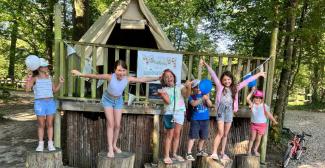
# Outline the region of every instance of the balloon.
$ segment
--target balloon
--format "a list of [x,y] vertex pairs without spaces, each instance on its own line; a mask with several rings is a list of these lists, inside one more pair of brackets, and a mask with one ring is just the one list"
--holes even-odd
[[199,88],[201,92],[201,94],[205,95],[206,94],[207,94],[211,91],[212,87],[212,83],[211,81],[207,79],[202,79],[204,80],[201,80],[199,84]]
[[[255,80],[254,80],[248,84],[248,87],[251,88],[257,85],[257,81]],[[243,79],[245,80],[251,77],[252,76],[250,72],[248,75],[247,73],[246,77],[245,75]]]
[[28,55],[30,56],[26,57],[25,62],[26,65],[28,69],[29,69],[33,71],[37,70],[40,66],[40,58],[38,56],[34,55]]

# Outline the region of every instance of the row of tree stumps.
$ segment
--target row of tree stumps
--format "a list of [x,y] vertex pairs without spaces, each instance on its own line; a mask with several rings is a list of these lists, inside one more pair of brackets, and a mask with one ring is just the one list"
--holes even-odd
[[[215,161],[209,157],[197,157],[196,163],[190,161],[176,162],[175,160],[173,164],[167,165],[160,161],[156,164],[145,164],[144,168],[190,168],[194,167],[201,168],[260,168],[260,161],[259,157],[255,156],[249,156],[242,154],[240,155],[236,155],[234,159],[222,160]],[[61,150],[57,150],[52,152],[40,152],[28,151],[26,161],[26,168],[63,168],[62,158],[62,154]],[[114,158],[107,158],[106,156],[107,152],[103,152],[98,154],[97,159],[97,168],[133,168],[135,160],[135,153],[123,152],[119,154],[116,154]]]

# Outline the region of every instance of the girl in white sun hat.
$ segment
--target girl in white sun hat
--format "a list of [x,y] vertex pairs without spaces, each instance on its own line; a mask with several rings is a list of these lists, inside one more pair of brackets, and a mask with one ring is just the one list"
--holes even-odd
[[44,134],[45,126],[47,126],[48,146],[48,151],[54,151],[55,149],[53,142],[53,125],[54,115],[56,112],[56,103],[53,97],[53,93],[58,92],[64,80],[61,76],[57,85],[53,85],[52,79],[49,74],[48,65],[48,61],[42,58],[38,58],[36,55],[27,57],[25,62],[28,69],[32,71],[32,73],[29,73],[27,78],[25,87],[26,91],[30,91],[33,89],[35,98],[34,103],[34,111],[37,116],[38,126],[38,136],[39,142],[36,151],[43,151],[44,147]]

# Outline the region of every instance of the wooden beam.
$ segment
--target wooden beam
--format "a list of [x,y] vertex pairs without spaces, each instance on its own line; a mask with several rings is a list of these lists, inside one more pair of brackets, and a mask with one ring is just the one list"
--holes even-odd
[[[55,36],[54,45],[55,50],[54,55],[54,60],[55,58],[54,67],[55,72],[54,79],[55,83],[58,83],[58,77],[60,73],[59,69],[60,65],[60,41],[62,40],[62,36],[61,32],[62,32],[61,28],[62,26],[61,9],[61,5],[58,3],[56,3],[54,7],[54,38]],[[54,127],[54,143],[55,147],[61,148],[61,117],[60,112],[56,112],[55,116]]]
[[[267,75],[268,77],[267,83],[267,87],[266,103],[271,107],[272,97],[273,81],[275,65],[276,53],[277,43],[278,39],[279,25],[278,18],[279,8],[279,4],[278,0],[275,0],[274,11],[275,18],[274,21],[274,27],[272,31],[271,38],[270,55],[271,59],[269,65],[269,70]],[[265,134],[262,139],[261,148],[261,156],[260,160],[264,165],[266,157],[267,141],[268,133],[268,129],[267,129]]]
[[153,147],[152,145],[153,151],[153,161],[154,163],[158,163],[159,159],[159,145],[160,147],[159,143],[160,135],[159,137],[160,133],[159,135],[160,129],[160,116],[158,115],[154,115],[153,120],[153,124],[152,137],[152,141]]
[[193,60],[193,55],[190,55],[189,58],[189,63],[188,70],[187,79],[189,80],[193,80],[191,78],[192,74]]
[[[214,53],[196,52],[178,51],[174,50],[170,50],[154,49],[150,48],[132,47],[128,46],[110,45],[95,43],[81,42],[75,41],[71,41],[67,40],[64,42],[68,42],[66,43],[70,44],[86,45],[90,46],[95,45],[98,47],[112,48],[121,49],[137,50],[146,51],[160,52],[169,53],[183,54],[183,56],[189,56],[193,55],[200,56],[206,56],[219,57]],[[260,57],[249,57],[237,55],[225,54],[221,57],[225,57],[240,58],[247,59],[254,60],[252,59],[259,60],[265,60],[268,58]]]

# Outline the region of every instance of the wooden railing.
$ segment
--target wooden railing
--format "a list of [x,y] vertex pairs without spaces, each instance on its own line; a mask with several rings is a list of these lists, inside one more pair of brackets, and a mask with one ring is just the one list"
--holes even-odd
[[[182,75],[182,79],[190,80],[195,79],[211,78],[206,69],[199,66],[199,61],[202,57],[215,71],[219,78],[223,71],[227,70],[231,71],[239,82],[243,80],[243,76],[263,63],[268,58],[252,57],[246,57],[234,55],[204,53],[184,52],[143,48],[120,46],[107,45],[81,42],[67,41],[61,41],[60,50],[60,63],[59,65],[60,73],[67,81],[63,89],[61,89],[60,98],[79,100],[99,100],[103,91],[107,88],[107,80],[99,89],[95,87],[98,80],[92,78],[87,82],[85,78],[78,78],[74,77],[69,73],[73,69],[78,69],[82,71],[84,69],[86,57],[84,53],[77,56],[67,56],[65,43],[75,47],[83,48],[87,47],[91,47],[91,53],[92,61],[91,65],[93,69],[102,73],[108,73],[109,66],[113,66],[115,61],[116,60],[121,59],[125,60],[129,68],[127,72],[129,75],[130,63],[130,53],[133,51],[150,51],[183,54],[183,65],[186,65],[187,73]],[[124,100],[127,101],[129,91],[135,87],[136,103],[142,103],[146,104],[151,103],[159,103],[159,101],[153,99],[149,99],[149,83],[143,84],[137,84],[126,87],[124,94]],[[103,66],[96,66],[97,50],[99,49],[107,50],[110,49],[114,49],[114,55],[104,55],[103,60]],[[241,91],[239,96],[241,104],[246,104],[246,97],[248,93],[248,89],[247,87]],[[263,80],[258,80],[258,86],[265,91],[267,86],[267,78]],[[268,71],[268,61],[263,66],[264,71]],[[114,57],[114,61],[110,62],[108,61],[108,57]],[[212,100],[214,93],[212,91]],[[125,53],[122,56],[121,53]],[[97,72],[93,71],[91,72],[95,73]]]

